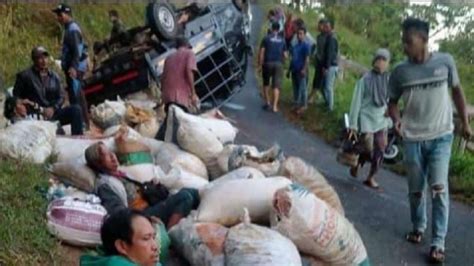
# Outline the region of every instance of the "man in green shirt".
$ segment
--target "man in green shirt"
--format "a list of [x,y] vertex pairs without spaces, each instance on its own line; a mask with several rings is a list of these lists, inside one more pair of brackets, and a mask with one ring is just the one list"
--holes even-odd
[[160,250],[155,240],[156,234],[155,229],[150,218],[137,211],[124,208],[113,213],[105,219],[101,229],[101,238],[103,246],[103,256],[83,255],[80,260],[80,266],[133,266],[137,265],[146,266],[161,266],[159,261],[160,255]]

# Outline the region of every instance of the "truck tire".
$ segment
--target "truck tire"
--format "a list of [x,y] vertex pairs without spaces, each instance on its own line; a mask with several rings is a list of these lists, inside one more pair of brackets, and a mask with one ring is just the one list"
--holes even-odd
[[147,7],[146,13],[148,24],[148,26],[152,29],[153,33],[161,39],[167,40],[171,40],[176,38],[178,33],[178,26],[174,11],[170,4],[164,3],[150,3]]

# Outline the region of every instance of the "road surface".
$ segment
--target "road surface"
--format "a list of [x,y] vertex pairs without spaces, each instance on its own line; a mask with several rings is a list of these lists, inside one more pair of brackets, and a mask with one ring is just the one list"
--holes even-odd
[[[404,234],[411,229],[407,196],[407,187],[405,178],[383,169],[378,175],[378,180],[384,189],[382,193],[373,191],[361,184],[361,179],[356,180],[349,177],[348,168],[336,163],[336,149],[317,137],[307,133],[286,121],[282,114],[275,114],[262,110],[258,92],[259,85],[255,76],[255,70],[250,63],[247,73],[247,85],[231,102],[243,106],[246,110],[238,110],[234,108],[223,108],[224,112],[231,118],[237,121],[237,126],[240,130],[237,143],[256,145],[262,148],[268,147],[275,143],[279,143],[287,155],[299,156],[319,168],[325,175],[338,192],[344,205],[347,217],[352,221],[362,237],[366,246],[373,265],[427,265],[426,258],[429,249],[431,226],[427,230],[424,241],[419,245],[410,244],[404,240]],[[447,257],[446,265],[474,265],[474,208],[451,201],[451,214],[446,247]],[[257,37],[264,17],[260,8],[254,5],[252,9],[253,14],[252,31],[253,38]],[[257,40],[253,39],[253,45],[257,44]]]

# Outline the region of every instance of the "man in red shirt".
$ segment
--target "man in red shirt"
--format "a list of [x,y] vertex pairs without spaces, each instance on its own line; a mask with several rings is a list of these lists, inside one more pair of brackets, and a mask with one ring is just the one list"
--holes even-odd
[[[198,106],[199,98],[194,87],[194,71],[197,71],[197,65],[196,58],[187,40],[183,37],[178,37],[176,43],[177,51],[166,59],[161,77],[161,84],[162,100],[165,105],[165,111],[168,112],[169,106],[173,104],[181,107],[184,111],[188,112],[190,108]],[[165,131],[166,131],[164,122],[155,138],[163,140]]]

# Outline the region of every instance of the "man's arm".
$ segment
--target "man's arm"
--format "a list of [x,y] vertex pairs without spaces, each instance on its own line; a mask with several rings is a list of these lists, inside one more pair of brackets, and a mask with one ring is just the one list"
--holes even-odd
[[98,195],[101,200],[101,202],[104,207],[107,211],[109,213],[111,213],[118,210],[122,208],[126,208],[127,206],[123,203],[121,199],[109,186],[104,184],[104,185],[99,186],[98,191]]
[[469,123],[468,113],[467,113],[465,96],[463,91],[460,85],[458,85],[452,88],[452,96],[454,104],[457,110],[458,116],[460,117],[461,121],[463,137],[467,139],[469,139],[470,138],[472,134],[472,130]]
[[28,94],[25,87],[24,77],[20,74],[22,73],[18,73],[16,76],[16,78],[13,90],[13,95],[18,98],[23,99],[25,99]]
[[336,39],[332,36],[328,36],[326,41],[328,42],[326,45],[326,49],[325,53],[326,53],[325,59],[326,59],[323,65],[326,70],[330,68],[328,67],[331,67],[331,62],[335,60],[337,57],[337,43]]
[[73,30],[68,33],[68,36],[67,43],[70,50],[71,55],[71,65],[68,67],[75,69],[77,72],[79,65],[82,52],[80,49],[81,41],[82,43],[82,38],[81,33],[77,30]]
[[59,76],[55,73],[54,72],[53,77],[55,80],[55,89],[54,87],[55,95],[55,99],[52,103],[52,107],[56,110],[60,109],[64,103],[64,99],[65,100],[63,92],[61,88],[61,84]]
[[189,86],[191,88],[192,92],[192,97],[194,104],[198,104],[196,103],[200,100],[199,99],[196,92],[194,84],[194,71],[197,71],[197,63],[196,58],[193,52],[191,50],[191,53],[189,57],[188,58],[188,64],[187,71],[186,75]]
[[259,51],[258,62],[258,64],[257,62],[259,69],[263,64],[264,60],[265,48],[263,47],[261,47]]

